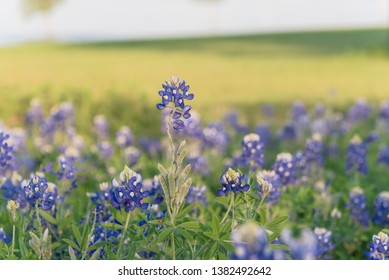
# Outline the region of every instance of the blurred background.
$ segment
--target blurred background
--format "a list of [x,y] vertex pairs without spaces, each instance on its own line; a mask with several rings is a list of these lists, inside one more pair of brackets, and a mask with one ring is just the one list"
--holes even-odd
[[[0,108],[3,120],[13,123],[19,123],[25,109],[32,98],[39,97],[49,106],[61,101],[74,101],[84,116],[90,118],[97,113],[116,114],[118,106],[133,107],[140,113],[154,109],[161,83],[170,76],[176,75],[187,81],[196,96],[193,106],[206,118],[216,117],[232,107],[249,112],[255,111],[262,103],[289,104],[296,99],[308,103],[322,102],[337,104],[351,103],[357,97],[367,98],[373,102],[389,96],[389,84],[386,80],[389,75],[388,51],[389,47],[389,0],[272,0],[132,0],[0,0]],[[220,105],[210,114],[210,110],[216,102]]]

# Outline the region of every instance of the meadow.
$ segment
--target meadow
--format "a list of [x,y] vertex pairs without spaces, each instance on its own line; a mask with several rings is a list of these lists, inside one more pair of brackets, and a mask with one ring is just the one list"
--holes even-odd
[[[389,97],[388,68],[389,31],[384,29],[314,32],[129,42],[95,42],[79,44],[32,44],[0,48],[0,152],[0,214],[0,259],[308,259],[389,259],[388,240],[389,211],[388,181],[385,177],[389,163],[388,136],[389,105],[385,102]],[[190,85],[190,91],[182,81]],[[176,75],[182,79],[169,78]]]

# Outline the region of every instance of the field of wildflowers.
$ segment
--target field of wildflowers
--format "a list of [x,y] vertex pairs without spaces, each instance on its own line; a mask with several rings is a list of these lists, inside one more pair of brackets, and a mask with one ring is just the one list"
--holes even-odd
[[301,102],[294,102],[289,109],[289,116],[280,127],[271,126],[274,115],[273,107],[267,104],[258,108],[266,116],[252,128],[240,121],[238,112],[230,112],[220,121],[204,123],[189,103],[197,96],[190,92],[189,85],[176,76],[165,81],[158,93],[161,98],[153,113],[161,115],[161,138],[147,138],[134,134],[129,126],[123,125],[115,134],[111,134],[109,119],[102,115],[94,116],[93,125],[94,137],[87,138],[74,127],[77,117],[73,103],[61,103],[48,113],[44,111],[39,100],[33,100],[25,115],[24,128],[0,127],[0,192],[0,259],[389,259],[389,194],[385,175],[389,166],[388,132],[389,128],[389,102],[382,102],[377,109],[363,100],[358,100],[343,112],[319,103],[309,109]]
[[[0,259],[104,259],[186,259],[190,260],[239,259],[389,259],[389,189],[387,175],[389,164],[389,114],[388,83],[383,82],[387,71],[387,58],[381,49],[374,49],[387,38],[383,30],[315,34],[270,35],[259,37],[165,41],[156,42],[158,51],[146,43],[81,46],[32,46],[1,49],[0,120]],[[106,88],[117,78],[119,93],[128,87],[126,77],[131,76],[140,83],[131,85],[131,94],[119,94]],[[159,82],[172,72],[183,76],[169,78],[159,87]],[[70,80],[80,91],[66,87]],[[317,96],[313,88],[329,92]],[[351,98],[356,95],[370,96],[366,99]],[[328,87],[332,83],[342,94]],[[46,78],[53,83],[42,87]],[[63,88],[61,94],[51,84]],[[95,93],[89,94],[84,88],[90,88]],[[70,58],[60,53],[65,49]],[[123,64],[137,67],[120,68]]]

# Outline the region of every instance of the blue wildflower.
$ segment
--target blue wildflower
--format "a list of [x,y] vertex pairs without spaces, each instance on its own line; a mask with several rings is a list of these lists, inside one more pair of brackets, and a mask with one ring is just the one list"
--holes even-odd
[[361,100],[356,101],[350,108],[348,111],[348,113],[347,117],[349,122],[353,123],[358,122],[364,120],[368,118],[371,112],[371,108],[369,106],[366,102],[366,101],[361,99]]
[[241,192],[248,191],[250,187],[249,185],[245,183],[244,179],[244,175],[230,168],[228,168],[228,170],[221,176],[220,180],[222,184],[222,188],[218,190],[218,196],[228,195],[231,191],[232,192],[236,194]]
[[374,204],[374,215],[373,220],[374,224],[379,224],[377,225],[385,226],[389,225],[389,192],[385,191],[378,194]]
[[292,259],[299,260],[311,260],[316,259],[318,247],[318,240],[315,234],[309,229],[305,228],[301,232],[299,237],[294,237],[290,229],[284,229],[281,234],[281,240],[284,244],[288,246],[290,250],[290,255]]
[[210,172],[210,170],[208,164],[208,159],[200,154],[194,153],[188,156],[188,164],[190,164],[193,171],[198,173],[199,175],[204,176],[208,175]]
[[357,171],[364,175],[367,175],[368,171],[367,160],[367,154],[368,152],[366,144],[361,141],[360,137],[356,135],[351,140],[347,149],[346,156],[346,169],[347,173],[351,174],[352,172]]
[[389,147],[387,146],[382,146],[379,150],[378,155],[376,161],[378,163],[385,164],[383,165],[389,166]]
[[5,134],[4,132],[0,132],[0,169],[3,168],[7,168],[12,158],[12,155],[13,147],[9,145],[8,140],[10,136],[9,134]]
[[389,238],[387,234],[383,232],[379,232],[378,235],[373,235],[372,240],[372,241],[369,245],[370,249],[368,253],[367,254],[370,259],[377,260],[389,260]]
[[316,235],[318,243],[317,256],[318,259],[329,259],[331,258],[330,251],[335,247],[332,243],[332,232],[324,228],[315,227],[314,232],[315,236]]
[[161,184],[160,183],[158,179],[158,176],[154,176],[154,178],[152,179],[147,179],[143,181],[143,186],[144,190],[148,192],[148,196],[152,205],[160,205],[163,201],[164,197]]
[[[170,115],[173,119],[173,129],[183,129],[185,126],[183,119],[188,119],[192,115],[190,114],[191,106],[185,104],[185,100],[191,100],[194,98],[194,94],[188,93],[189,87],[184,80],[180,81],[178,77],[173,77],[169,80],[166,80],[164,85],[162,85],[163,89],[157,93],[162,97],[162,102],[156,105],[159,110],[162,110],[168,107],[171,110]],[[173,105],[168,105],[173,102]]]
[[219,152],[220,153],[224,153],[227,147],[228,142],[227,135],[223,127],[220,123],[212,123],[203,129],[202,134],[202,143],[204,147],[213,149]]
[[138,162],[141,155],[141,154],[140,150],[133,146],[130,146],[124,149],[124,155],[127,165],[132,166],[136,165]]
[[107,120],[105,116],[103,115],[98,115],[93,118],[94,125],[94,131],[98,138],[98,139],[103,140],[107,139],[109,136],[109,125]]
[[250,167],[253,171],[262,167],[264,163],[264,146],[258,134],[251,133],[251,134],[246,135],[243,139],[242,144],[243,150],[241,155],[242,163],[247,166],[251,166]]
[[259,195],[262,197],[266,197],[266,201],[271,205],[273,205],[277,204],[278,200],[282,193],[281,184],[279,176],[272,170],[273,171],[271,171],[264,170],[257,173],[257,180],[259,187]]
[[286,187],[287,186],[293,184],[297,181],[296,172],[297,172],[296,167],[294,164],[292,155],[289,153],[281,153],[277,155],[276,161],[273,166],[275,173],[279,176],[282,186]]
[[306,163],[310,166],[314,165],[312,164],[317,164],[318,166],[322,166],[324,159],[324,147],[320,134],[315,133],[311,138],[306,141],[305,151],[305,155]]
[[241,226],[237,229],[232,232],[232,239],[233,245],[235,249],[231,259],[240,260],[268,260],[275,259],[275,253],[270,249],[266,231],[264,229],[253,222],[248,222]]
[[365,195],[363,190],[359,187],[355,187],[350,191],[349,198],[349,202],[347,206],[350,210],[350,217],[352,221],[352,222],[360,224],[366,228],[369,224],[370,217],[367,206],[367,199]]
[[279,136],[281,140],[294,140],[297,138],[297,134],[295,125],[293,124],[288,123],[286,124],[285,124],[281,131],[280,135]]
[[142,190],[142,179],[140,175],[132,170],[126,166],[120,175],[120,180],[112,179],[112,187],[110,193],[110,199],[112,206],[119,209],[123,206],[126,212],[132,211],[136,208],[140,208],[142,210],[147,210],[148,204],[143,202],[143,199],[148,196],[148,192]]
[[57,189],[55,185],[47,182],[46,178],[38,176],[34,176],[28,183],[27,185],[24,185],[24,189],[27,200],[33,208],[36,205],[44,210],[50,210],[55,206],[58,193]]
[[206,206],[208,205],[207,199],[206,192],[207,187],[205,186],[199,187],[191,186],[189,189],[186,199],[186,203],[189,204],[191,204],[199,202]]
[[8,243],[13,239],[9,237],[7,238],[6,234],[3,228],[1,226],[0,229],[0,242],[7,243]]
[[133,144],[134,138],[133,134],[130,128],[126,126],[124,126],[120,128],[116,135],[116,139],[115,142],[121,149],[128,147]]
[[255,129],[255,133],[259,135],[261,140],[265,146],[266,145],[269,144],[272,139],[271,132],[269,126],[266,124],[258,124]]

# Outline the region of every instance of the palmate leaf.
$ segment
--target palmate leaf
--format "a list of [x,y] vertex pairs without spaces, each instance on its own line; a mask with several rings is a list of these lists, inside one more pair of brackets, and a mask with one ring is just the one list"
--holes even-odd
[[42,217],[48,222],[54,225],[57,225],[57,221],[49,214],[45,211],[40,209],[39,211],[39,215]]
[[186,156],[188,152],[188,147],[187,149],[186,141],[182,141],[177,151],[176,156],[176,162],[178,166],[181,166],[183,161]]
[[79,245],[80,244],[81,246],[82,242],[82,238],[79,230],[75,225],[72,225],[72,229],[75,237]]
[[81,250],[79,246],[73,241],[69,239],[65,238],[63,239],[62,240],[70,246],[78,251],[79,251]]
[[168,238],[173,230],[173,228],[172,227],[169,227],[165,228],[162,232],[157,238],[155,241],[157,243],[159,243],[163,241]]
[[179,218],[183,217],[188,213],[194,208],[196,207],[196,204],[192,203],[194,204],[191,204],[183,209],[184,210],[179,211],[178,215],[175,217]]
[[77,258],[72,247],[69,245],[68,248],[68,252],[71,260],[77,260]]

